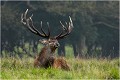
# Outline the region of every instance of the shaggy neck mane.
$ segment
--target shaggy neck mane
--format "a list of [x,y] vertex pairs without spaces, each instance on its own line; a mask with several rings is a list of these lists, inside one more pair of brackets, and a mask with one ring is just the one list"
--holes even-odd
[[54,54],[54,53],[56,49],[56,47],[52,47],[46,46],[42,48],[40,53],[39,54],[39,58],[40,56],[44,57],[50,54],[50,55]]

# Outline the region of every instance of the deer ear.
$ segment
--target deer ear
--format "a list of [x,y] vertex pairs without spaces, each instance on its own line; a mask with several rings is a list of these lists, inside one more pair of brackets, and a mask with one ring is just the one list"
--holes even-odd
[[43,44],[47,44],[49,42],[47,40],[43,39],[42,40],[38,40]]

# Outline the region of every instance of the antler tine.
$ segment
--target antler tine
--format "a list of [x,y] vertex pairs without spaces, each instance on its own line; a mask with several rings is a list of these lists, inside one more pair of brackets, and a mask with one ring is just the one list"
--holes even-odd
[[21,22],[25,25],[27,23],[22,20],[26,20],[24,21],[28,20],[26,19],[26,15],[28,11],[28,8],[23,15],[23,12],[21,15]]
[[[28,20],[30,20],[28,22],[29,28],[32,28],[35,32],[37,35],[42,36],[40,35],[45,36],[42,34],[34,27],[33,22],[31,17],[30,16]],[[31,26],[30,25],[31,23]]]
[[21,14],[21,24],[22,22],[25,26],[26,23],[23,22],[23,14]]
[[[65,30],[66,30],[65,26],[63,25],[61,21],[60,22],[61,26],[62,24],[62,29]],[[56,39],[62,35],[63,33],[63,31],[61,31],[61,33],[57,36],[55,37]]]
[[[26,15],[28,11],[28,9],[27,9],[24,14],[21,15],[21,23],[22,23],[27,26],[28,29],[32,32],[36,34],[36,32],[31,28],[29,24],[26,23],[29,23],[29,19],[26,18]],[[31,17],[32,17],[32,16],[31,15]]]
[[41,30],[43,33],[44,34],[47,36],[48,36],[45,32],[42,27],[42,20],[41,23]]
[[67,21],[66,23],[65,21],[66,25],[67,27],[68,25]]
[[60,24],[62,25],[62,29],[63,29],[59,35],[57,36],[56,37],[56,38],[60,37],[63,33],[63,31],[67,31],[67,29],[60,20]]
[[63,30],[66,30],[66,28],[60,20],[60,24],[62,25]]
[[[26,15],[28,11],[28,8],[23,15],[22,13],[21,16],[21,21],[24,25],[28,24],[26,22],[27,22]],[[25,21],[25,22],[23,21],[24,19]]]
[[73,23],[71,17],[69,16],[70,21],[69,24],[69,26],[70,24],[72,29],[73,27]]
[[[61,39],[65,37],[71,33],[73,26],[72,20],[70,16],[69,15],[70,22],[68,23],[65,22],[67,26],[66,28],[61,22],[60,20],[60,22],[63,28],[63,30],[59,35],[54,38],[59,39]],[[63,32],[63,31],[65,31],[64,35]],[[69,25],[68,26],[68,24],[69,24]]]
[[69,15],[69,19],[70,19],[68,30],[69,28],[69,34],[72,30],[73,27],[74,29],[73,24],[71,17]]
[[26,18],[26,16],[28,12],[28,8],[25,12],[24,17],[25,20]]
[[27,26],[28,29],[33,33],[40,36],[45,38],[49,38],[49,36],[44,33],[43,34],[41,33],[34,27],[32,19],[33,15],[33,14],[28,18],[26,17],[28,12],[28,9],[27,9],[24,14],[21,15],[21,22],[26,26]]
[[49,22],[47,22],[48,28],[48,34],[50,37],[50,31]]

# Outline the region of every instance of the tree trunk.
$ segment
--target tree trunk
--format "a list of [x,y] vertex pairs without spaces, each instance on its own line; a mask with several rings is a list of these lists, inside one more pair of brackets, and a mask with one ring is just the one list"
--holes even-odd
[[75,59],[78,55],[77,48],[77,47],[76,43],[72,43],[74,54]]
[[83,35],[81,35],[79,44],[77,45],[78,53],[78,57],[82,57],[85,56],[86,50],[86,42],[85,44],[86,37]]
[[63,42],[59,43],[61,44],[59,48],[58,49],[58,55],[61,56],[65,56],[65,43]]
[[114,51],[113,55],[114,53],[113,58],[117,58],[120,57],[119,52],[119,44],[115,46],[114,47]]

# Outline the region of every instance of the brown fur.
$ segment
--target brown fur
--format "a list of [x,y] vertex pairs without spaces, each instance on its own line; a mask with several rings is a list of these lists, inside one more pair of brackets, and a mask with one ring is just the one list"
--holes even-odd
[[70,70],[70,68],[66,61],[67,60],[65,60],[62,58],[49,57],[44,63],[45,64],[39,65],[41,64],[40,61],[34,60],[36,61],[34,65],[36,67],[42,67],[46,68],[51,67],[60,69],[69,70]]
[[70,68],[66,61],[67,60],[65,60],[62,58],[58,58],[54,59],[53,67],[56,68],[58,68],[66,70],[70,70]]
[[50,58],[54,57],[54,53],[56,48],[54,47],[45,46],[45,48],[44,46],[39,54],[36,58],[34,62],[34,67],[45,67],[45,66],[49,60],[49,58]]
[[66,61],[62,58],[60,57],[61,58],[56,58],[54,55],[54,53],[56,49],[58,46],[57,44],[59,43],[55,40],[53,39],[51,40],[49,40],[49,42],[44,40],[40,42],[47,44],[46,45],[46,46],[42,48],[41,52],[39,54],[36,58],[34,62],[34,67],[42,67],[46,68],[51,67],[58,68],[66,70],[70,70],[68,65]]
[[[67,63],[63,58],[59,57],[60,58],[55,58],[54,53],[56,48],[52,47],[48,48],[50,47],[46,46],[43,48],[42,49],[40,53],[36,58],[34,62],[34,67],[42,67],[46,68],[51,67],[58,68],[66,70],[70,70],[70,69]],[[50,53],[49,51],[50,49]]]

